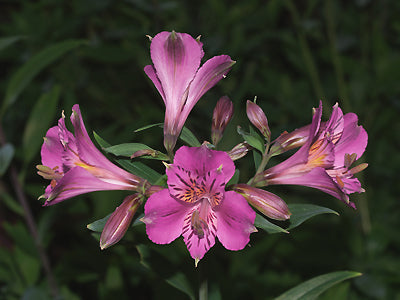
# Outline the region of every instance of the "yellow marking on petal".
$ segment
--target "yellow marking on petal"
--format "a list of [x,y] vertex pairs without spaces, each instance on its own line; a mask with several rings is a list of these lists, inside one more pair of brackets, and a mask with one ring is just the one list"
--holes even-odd
[[223,167],[223,164],[221,164],[217,169],[218,172],[221,172]]
[[197,266],[200,260],[199,258],[195,258],[195,266],[197,269]]

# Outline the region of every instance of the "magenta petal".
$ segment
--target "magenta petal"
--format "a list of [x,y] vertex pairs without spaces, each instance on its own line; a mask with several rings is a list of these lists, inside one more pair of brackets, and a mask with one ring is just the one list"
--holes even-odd
[[196,170],[199,176],[203,176],[209,171],[219,169],[220,167],[225,179],[226,184],[233,175],[235,171],[235,167],[233,161],[226,152],[221,151],[209,150],[206,146],[198,147],[191,147],[183,146],[177,150],[174,159],[174,164],[183,168],[187,170]]
[[221,205],[214,211],[217,217],[217,237],[226,249],[231,250],[241,250],[247,245],[250,240],[250,234],[256,231],[254,224],[256,213],[251,208],[244,197],[232,191],[225,192],[225,198]]
[[352,113],[347,113],[344,117],[344,130],[342,136],[336,145],[335,150],[335,166],[344,166],[344,158],[346,153],[351,154],[356,153],[357,159],[361,157],[364,152],[368,142],[368,136],[364,128],[358,125],[358,118],[356,114]]
[[95,191],[108,190],[125,190],[130,189],[125,186],[118,185],[105,182],[97,178],[84,169],[80,167],[75,167],[69,171],[58,181],[56,185],[53,189],[47,188],[44,197],[47,199],[43,206],[53,205],[67,199],[78,195]]
[[151,50],[151,56],[157,76],[162,86],[165,95],[165,99],[167,106],[171,105],[177,110],[184,105],[182,97],[185,91],[194,77],[198,68],[199,68],[201,59],[203,55],[202,45],[186,33],[166,32],[161,32],[152,39],[150,50]]
[[203,95],[210,89],[214,86],[228,73],[235,62],[227,55],[220,55],[212,58],[207,61],[201,66],[193,80],[190,84],[190,88],[186,104],[183,110],[178,128],[182,128],[185,121],[190,112],[194,106]]
[[[193,207],[186,216],[183,227],[182,234],[185,243],[191,255],[191,257],[197,261],[202,259],[207,251],[214,246],[215,242],[216,230],[216,223],[217,225],[216,215],[208,203],[200,203],[202,204]],[[199,235],[195,230],[192,221],[194,217],[193,215],[198,208],[204,211],[205,216],[203,220],[204,223],[197,224],[200,231],[201,229],[203,233]],[[200,222],[202,221],[196,220]]]
[[181,235],[185,217],[193,206],[188,206],[176,200],[171,197],[168,190],[164,189],[150,196],[145,205],[145,216],[142,221],[146,224],[146,232],[150,240],[158,244],[167,244],[171,242]]
[[163,90],[162,85],[156,74],[156,71],[152,65],[149,65],[145,66],[144,70],[146,74],[151,80],[155,86],[162,97],[165,104],[166,102],[165,95]]
[[42,164],[51,168],[52,169],[56,167],[61,168],[63,164],[62,157],[64,152],[64,148],[61,143],[59,137],[59,130],[58,125],[49,129],[46,134],[41,150]]

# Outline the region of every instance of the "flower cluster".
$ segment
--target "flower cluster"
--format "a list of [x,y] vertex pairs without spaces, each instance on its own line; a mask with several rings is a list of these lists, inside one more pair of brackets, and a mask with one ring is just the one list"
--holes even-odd
[[[241,135],[246,139],[229,151],[216,150],[225,130],[233,115],[233,104],[227,96],[221,97],[214,110],[211,124],[211,142],[205,142],[199,147],[181,146],[178,150],[174,150],[188,115],[194,106],[204,94],[226,76],[235,62],[227,54],[213,57],[200,66],[204,52],[199,38],[195,39],[186,33],[160,32],[151,41],[150,51],[153,64],[145,67],[144,71],[154,84],[165,104],[164,143],[167,154],[146,147],[130,154],[129,159],[158,155],[164,162],[167,180],[165,185],[152,185],[146,180],[115,165],[95,147],[86,131],[78,105],[73,105],[71,119],[74,133],[66,128],[64,112],[57,125],[48,130],[41,150],[42,164],[37,166],[38,174],[51,181],[40,198],[45,198],[44,206],[52,205],[78,195],[94,191],[111,190],[126,190],[131,192],[109,217],[103,228],[100,240],[101,249],[107,248],[121,240],[138,210],[144,205],[144,217],[140,219],[146,225],[146,232],[150,240],[158,244],[167,244],[182,236],[189,252],[197,264],[215,243],[216,237],[227,250],[242,250],[249,242],[251,233],[257,232],[255,225],[256,211],[271,219],[288,220],[291,214],[285,201],[264,188],[273,185],[301,185],[315,188],[334,196],[355,209],[355,204],[348,198],[351,193],[364,191],[359,181],[354,175],[367,167],[366,163],[351,167],[362,155],[366,148],[368,136],[365,130],[357,124],[359,118],[353,113],[344,114],[336,103],[328,121],[322,123],[322,103],[314,111],[311,124],[295,130],[291,133],[285,132],[273,141],[267,118],[263,111],[255,102],[247,101],[246,111],[250,122],[259,131]],[[246,183],[239,183],[235,171],[235,161],[245,156],[250,151],[261,151],[262,158],[252,178]],[[293,155],[276,165],[265,169],[270,158],[299,147]],[[260,148],[254,144],[254,139],[263,141]]]

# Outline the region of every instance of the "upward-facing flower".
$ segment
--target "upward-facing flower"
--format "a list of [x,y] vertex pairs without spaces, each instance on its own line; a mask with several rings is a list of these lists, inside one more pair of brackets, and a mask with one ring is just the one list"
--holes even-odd
[[227,74],[234,63],[229,56],[225,55],[216,56],[208,60],[200,68],[200,63],[204,53],[202,49],[202,44],[198,39],[194,39],[189,35],[185,33],[179,33],[174,32],[162,32],[158,34],[152,39],[150,48],[153,65],[148,65],[143,69],[147,75],[152,81],[163,98],[166,108],[164,127],[164,144],[169,153],[172,151],[176,143],[177,138],[190,112],[194,106],[201,97],[206,92]]
[[168,166],[166,171],[168,176],[168,188],[160,191],[150,196],[145,205],[145,216],[143,221],[146,225],[146,231],[150,239],[157,244],[168,244],[182,235],[190,253],[197,263],[214,244],[216,235],[225,248],[232,250],[242,250],[249,241],[250,233],[257,231],[254,226],[255,214],[243,196],[233,191],[225,191],[225,185],[233,175],[235,170],[234,163],[225,152],[211,150],[205,146],[192,148],[184,146],[177,150],[173,164]]
[[108,190],[129,190],[142,192],[149,185],[146,180],[125,171],[111,163],[94,145],[87,134],[78,105],[74,105],[72,109],[71,121],[74,128],[74,135],[65,127],[65,118],[64,113],[58,122],[58,126],[53,127],[48,130],[41,149],[42,165],[37,166],[38,174],[51,181],[41,198],[46,198],[45,206],[54,204],[75,196],[93,191]]
[[[304,128],[297,131],[296,135],[290,136],[296,143],[302,143],[301,148],[292,156],[283,162],[257,175],[254,182],[257,186],[262,186],[274,184],[290,184],[308,186],[319,189],[340,199],[355,209],[354,203],[350,202],[348,195],[355,192],[364,192],[359,181],[354,175],[367,167],[367,164],[361,164],[353,168],[349,168],[362,155],[366,148],[368,137],[366,132],[362,126],[357,125],[357,117],[354,113],[349,113],[343,116],[341,109],[336,104],[333,108],[332,114],[329,120],[321,125],[322,103],[319,108],[315,110],[312,122],[307,129],[309,130],[307,136],[302,136],[306,130]],[[281,138],[280,143],[288,142]]]

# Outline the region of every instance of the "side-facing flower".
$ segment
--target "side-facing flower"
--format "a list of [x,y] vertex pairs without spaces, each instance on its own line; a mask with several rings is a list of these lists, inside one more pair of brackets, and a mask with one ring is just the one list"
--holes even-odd
[[102,250],[111,246],[115,244],[120,241],[125,234],[138,208],[141,206],[142,202],[143,196],[139,194],[135,194],[126,197],[120,206],[118,206],[108,219],[103,229],[100,239],[100,247]]
[[58,122],[58,126],[53,127],[48,130],[41,149],[42,165],[37,165],[38,174],[47,179],[52,180],[45,190],[45,194],[40,197],[46,199],[44,206],[52,205],[72,197],[88,192],[104,190],[129,190],[141,192],[148,187],[147,181],[124,170],[111,163],[94,145],[89,137],[83,122],[79,107],[78,105],[74,105],[72,109],[71,121],[74,128],[74,135],[66,128],[64,113]]
[[230,121],[233,115],[233,104],[231,100],[226,96],[222,96],[219,100],[214,108],[212,121],[211,136],[212,143],[216,146],[222,137],[226,127]]
[[[362,126],[357,125],[357,117],[354,113],[349,113],[343,116],[341,109],[336,104],[333,108],[332,114],[328,122],[321,124],[322,103],[319,108],[315,110],[312,123],[308,126],[309,132],[306,138],[300,136],[296,137],[297,141],[303,140],[304,142],[300,149],[292,156],[283,162],[257,175],[254,182],[257,186],[262,186],[274,184],[288,184],[308,186],[319,189],[343,201],[351,207],[355,208],[354,203],[350,202],[348,195],[355,192],[364,192],[359,181],[353,176],[367,167],[367,164],[362,164],[350,169],[350,166],[364,153],[367,143],[368,137],[366,132]],[[304,131],[302,128],[298,133]]]
[[254,226],[255,214],[243,196],[233,191],[225,191],[225,185],[233,175],[235,170],[234,163],[225,152],[210,150],[205,145],[201,147],[188,147],[184,146],[177,150],[173,164],[169,165],[166,170],[168,177],[168,188],[160,191],[150,196],[145,205],[145,216],[142,221],[146,224],[146,231],[149,239],[158,244],[167,244],[182,235],[189,251],[196,264],[215,243],[216,236],[227,250],[239,250],[244,248],[249,241],[250,234],[256,231]]
[[261,108],[254,102],[247,100],[246,111],[248,117],[250,121],[261,133],[265,138],[268,141],[270,141],[271,134],[266,115],[265,114]]
[[204,53],[202,47],[202,43],[197,39],[192,38],[189,34],[183,33],[179,33],[174,32],[161,32],[151,39],[151,44],[150,48],[153,65],[148,65],[143,69],[147,75],[153,82],[164,101],[166,108],[164,127],[164,144],[169,154],[175,146],[177,138],[190,112],[199,99],[210,89],[228,73],[234,63],[229,56],[225,55],[216,56],[208,60],[200,67],[200,63]]
[[246,184],[236,184],[230,187],[232,190],[237,192],[244,196],[248,203],[266,216],[273,219],[280,220],[285,220],[289,219],[291,214],[287,205],[281,198],[274,194],[270,192],[257,188],[251,186]]

